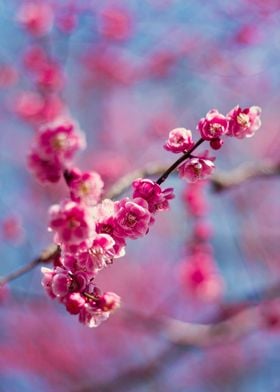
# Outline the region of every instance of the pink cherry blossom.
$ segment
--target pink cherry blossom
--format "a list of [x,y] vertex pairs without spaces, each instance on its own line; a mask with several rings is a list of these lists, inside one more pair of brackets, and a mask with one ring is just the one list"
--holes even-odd
[[188,150],[192,147],[193,147],[194,143],[192,139],[192,133],[190,130],[183,128],[176,128],[172,130],[171,130],[169,134],[169,137],[167,141],[164,146],[165,149],[174,153],[179,153],[184,152]]
[[115,242],[112,237],[106,234],[98,234],[95,238],[92,243],[87,250],[82,252],[77,255],[77,260],[75,263],[75,267],[84,271],[88,273],[93,276],[100,270],[113,262],[114,254],[115,256],[114,248]]
[[148,204],[145,200],[141,198],[131,199],[127,198],[120,201],[118,207],[118,211],[115,217],[116,228],[116,232],[122,237],[127,237],[135,239],[144,235],[148,232],[149,225],[151,221],[151,215],[148,209]]
[[69,274],[67,270],[57,267],[55,270],[51,284],[52,291],[55,296],[58,297],[64,297],[70,290],[72,279]]
[[57,158],[63,167],[66,162],[72,159],[77,151],[85,147],[85,140],[83,134],[76,123],[69,119],[64,118],[60,118],[55,121],[44,126],[40,128],[38,134],[37,133],[36,147],[40,154],[42,156],[53,159]]
[[229,136],[233,136],[240,139],[245,138],[252,137],[259,128],[260,128],[261,124],[260,116],[261,112],[261,108],[257,106],[252,106],[248,108],[242,109],[238,105],[229,112],[227,116],[229,121],[229,126],[228,130],[226,134]]
[[18,20],[26,29],[30,33],[36,36],[42,36],[48,34],[52,28],[54,17],[52,9],[47,3],[30,2],[32,1],[23,3],[17,15]]
[[216,109],[211,109],[206,115],[206,117],[201,119],[198,124],[197,128],[200,132],[201,133],[201,137],[205,140],[210,140],[214,139],[219,138],[223,135],[226,134],[228,127],[228,121],[226,117],[218,112]]
[[214,170],[215,166],[212,159],[208,158],[192,157],[193,158],[189,158],[181,165],[180,165],[178,169],[180,177],[186,179],[190,182],[194,182],[205,179],[212,174],[213,170]]
[[133,181],[132,185],[134,189],[133,196],[135,198],[139,197],[145,200],[148,204],[148,208],[151,213],[155,213],[157,211],[161,211],[168,210],[169,206],[169,201],[175,197],[174,195],[173,188],[169,188],[162,190],[160,186],[152,180],[148,179],[142,179],[140,178]]
[[110,39],[120,40],[128,38],[131,33],[132,27],[132,18],[127,9],[121,8],[111,7],[107,7],[102,11],[100,15],[99,26],[100,33]]
[[98,304],[100,308],[104,311],[111,311],[116,309],[120,307],[120,298],[116,293],[112,292],[105,292],[100,298]]
[[211,148],[215,150],[219,150],[222,146],[224,143],[225,142],[221,139],[219,138],[215,138],[210,140],[210,144]]
[[79,318],[80,322],[86,325],[91,328],[96,327],[102,322],[108,318],[111,312],[118,308],[120,305],[120,297],[116,294],[112,292],[107,292],[100,296],[99,290],[97,288],[93,294],[94,299],[88,299],[84,306],[80,308]]
[[42,285],[50,297],[52,298],[65,296],[68,292],[71,284],[71,279],[68,273],[68,271],[63,268],[57,267],[55,269],[51,269],[43,267],[41,271],[43,274]]
[[73,201],[82,202],[88,205],[96,205],[99,201],[103,190],[104,184],[99,174],[95,172],[81,172],[77,169],[73,169],[64,173],[67,182],[70,190],[70,196]]
[[24,54],[23,61],[26,68],[31,71],[35,72],[40,69],[45,64],[47,60],[47,56],[46,52],[42,47],[38,46],[31,46],[26,49]]
[[52,61],[47,61],[40,65],[36,71],[36,81],[41,87],[53,90],[59,90],[63,87],[64,81],[65,78],[62,70],[58,64]]
[[64,243],[80,243],[88,239],[90,235],[93,228],[91,220],[89,215],[89,211],[83,206],[72,201],[65,201],[58,205],[54,205],[49,209],[50,219],[49,227],[55,234],[54,238],[55,242],[59,244]]
[[224,285],[222,280],[215,267],[214,261],[210,255],[201,253],[197,253],[188,257],[188,258],[182,267],[182,281],[184,286],[189,293],[195,297],[202,300],[217,300],[221,295],[224,289]]
[[115,242],[113,238],[109,235],[107,234],[98,234],[94,239],[90,247],[89,248],[89,253],[91,257],[92,263],[95,268],[100,269],[107,265],[112,263],[112,260],[114,256],[114,248]]
[[57,298],[62,299],[70,293],[75,292],[83,292],[87,287],[89,283],[89,277],[82,271],[78,271],[73,273],[63,266],[61,267],[56,267],[53,269],[44,268],[46,267],[41,268],[41,272],[43,273],[42,285],[45,289],[51,298]]
[[84,324],[90,328],[98,327],[103,321],[107,320],[110,314],[110,312],[103,311],[95,306],[95,304],[90,303],[86,303],[85,305],[81,307],[79,315],[79,321],[83,324]]
[[116,229],[116,225],[115,216],[117,212],[118,208],[118,202],[114,202],[109,199],[105,199],[99,204],[94,208],[94,217],[96,224],[96,232],[99,234],[108,234],[114,239],[115,243],[114,248],[113,246],[114,252],[114,258],[124,257],[125,253],[125,249],[126,243],[124,239]]
[[27,163],[30,170],[34,175],[40,183],[44,184],[49,182],[51,183],[55,183],[59,181],[61,177],[61,167],[60,163],[57,159],[49,160],[40,156],[37,152],[33,151],[29,155],[27,159]]
[[86,300],[85,299],[80,293],[76,292],[75,293],[71,293],[66,296],[63,301],[66,307],[67,311],[71,314],[76,315],[74,314],[79,314],[80,311],[85,304]]

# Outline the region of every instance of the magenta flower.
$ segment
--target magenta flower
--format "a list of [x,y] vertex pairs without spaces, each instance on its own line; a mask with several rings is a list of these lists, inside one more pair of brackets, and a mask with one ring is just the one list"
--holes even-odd
[[157,211],[161,211],[168,210],[169,206],[169,200],[173,199],[175,196],[172,188],[168,188],[162,191],[161,187],[153,181],[149,179],[142,179],[140,178],[133,181],[132,185],[134,189],[133,198],[139,197],[145,200],[148,204],[148,208],[151,213],[155,213]]
[[54,17],[52,8],[48,4],[35,2],[28,2],[23,4],[19,10],[17,17],[18,21],[25,27],[27,31],[33,35],[37,36],[41,36],[45,35],[51,31],[53,24]]
[[79,315],[79,321],[83,324],[84,324],[90,328],[98,327],[103,321],[107,320],[110,314],[110,312],[103,311],[95,306],[95,304],[87,303],[85,305],[81,307]]
[[27,163],[30,171],[34,174],[38,181],[44,184],[48,182],[53,183],[58,182],[61,176],[61,165],[57,159],[50,160],[40,157],[37,152],[34,151],[29,154]]
[[224,284],[222,279],[216,270],[214,262],[211,255],[198,252],[198,253],[189,256],[185,263],[183,264],[181,272],[182,274],[182,281],[185,288],[188,292],[190,294],[198,299],[206,301],[216,300],[219,299],[223,292],[224,288]]
[[83,135],[72,121],[63,119],[60,119],[55,122],[40,128],[36,136],[35,144],[28,158],[28,165],[30,169],[35,175],[38,180],[43,183],[48,182],[56,183],[60,179],[62,172],[71,161],[77,151],[85,146],[85,140]]
[[54,239],[56,243],[61,244],[81,243],[89,238],[91,231],[91,221],[89,217],[89,213],[87,209],[83,206],[74,202],[70,201],[65,201],[58,205],[54,205],[49,209],[50,219],[49,228],[54,231],[55,235]]
[[[86,250],[77,255],[77,260],[74,265],[74,268],[80,269],[86,272],[90,275],[93,276],[100,270],[113,262],[114,254],[115,256],[114,248],[115,242],[112,237],[106,234],[98,234],[92,243],[90,247]],[[70,262],[66,259],[68,263]]]
[[261,124],[260,116],[261,112],[261,108],[257,106],[252,106],[248,108],[242,109],[238,106],[234,107],[228,114],[229,126],[228,130],[226,134],[229,136],[233,136],[240,139],[245,138],[252,137],[259,128],[260,128]]
[[118,205],[118,211],[115,217],[116,231],[119,236],[123,237],[127,237],[135,239],[144,235],[148,232],[149,225],[151,220],[151,215],[148,209],[148,204],[145,200],[141,198],[131,199],[127,198],[120,201]]
[[68,119],[60,118],[54,122],[40,128],[37,137],[37,148],[41,156],[51,159],[58,159],[62,166],[74,157],[74,154],[79,150],[85,147],[85,141],[84,136],[81,132],[77,125],[73,121]]
[[112,292],[105,292],[100,298],[98,302],[98,306],[104,311],[112,311],[120,307],[120,298],[116,293]]
[[86,172],[82,173],[77,169],[73,169],[65,173],[66,180],[70,189],[71,200],[78,202],[82,202],[88,205],[96,205],[99,201],[103,190],[104,184],[99,174],[95,172]]
[[120,297],[116,294],[112,292],[107,292],[102,295],[97,294],[95,299],[89,299],[85,305],[80,309],[79,318],[80,322],[86,325],[91,328],[99,326],[101,322],[109,318],[111,312],[118,308],[120,305]]
[[205,140],[210,140],[214,139],[219,138],[223,135],[226,134],[228,127],[228,121],[226,117],[218,112],[216,109],[211,109],[206,115],[206,117],[201,119],[198,124],[197,127],[201,134],[201,137]]
[[184,152],[190,149],[194,144],[194,143],[192,139],[192,133],[191,131],[184,128],[175,128],[169,132],[169,137],[164,146],[165,149],[174,153],[179,153]]
[[56,267],[54,270],[43,267],[41,271],[43,274],[42,285],[45,289],[50,297],[53,298],[57,297],[62,298],[68,293],[70,288],[72,279],[68,273],[68,271],[60,267]]
[[186,179],[190,182],[196,182],[200,180],[206,179],[207,177],[211,175],[215,167],[214,163],[213,162],[213,158],[207,158],[193,157],[188,159],[183,163],[183,164],[179,166],[178,170],[179,172],[179,176]]
[[41,268],[43,274],[42,285],[45,289],[51,298],[57,298],[62,299],[70,293],[75,292],[83,292],[87,287],[89,283],[89,278],[83,271],[79,271],[75,273],[73,273],[62,266],[53,268],[55,269]]
[[71,293],[66,296],[63,300],[64,303],[68,312],[71,314],[76,315],[74,314],[79,314],[81,309],[82,309],[85,304],[86,300],[85,299],[80,293],[76,292],[75,293]]

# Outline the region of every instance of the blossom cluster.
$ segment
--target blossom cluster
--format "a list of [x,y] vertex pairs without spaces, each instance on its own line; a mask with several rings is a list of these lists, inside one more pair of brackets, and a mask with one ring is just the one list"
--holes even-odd
[[83,133],[79,129],[78,125],[70,119],[60,118],[51,123],[41,126],[35,136],[34,144],[31,152],[28,157],[28,164],[30,169],[41,183],[49,182],[54,183],[59,181],[63,172],[70,164],[76,152],[85,147],[85,141]]
[[[215,158],[208,155],[208,151],[192,156],[193,151],[204,141],[210,141],[210,145],[215,149],[217,144],[221,145],[220,138],[224,135],[234,136],[238,138],[251,136],[260,126],[260,108],[254,107],[243,110],[237,106],[226,117],[222,115],[216,110],[211,110],[197,125],[202,137],[198,142],[192,142],[192,131],[182,128],[178,128],[170,132],[165,148],[174,153],[182,152],[183,156],[170,167],[156,182],[149,179],[138,178],[132,182],[133,192],[132,197],[125,197],[116,201],[107,198],[101,200],[104,184],[99,174],[95,172],[81,172],[78,168],[72,167],[72,160],[76,151],[84,146],[84,139],[76,124],[72,121],[59,119],[58,121],[40,128],[29,159],[30,168],[41,182],[56,182],[63,176],[69,191],[68,198],[50,208],[49,229],[55,234],[53,238],[60,250],[60,256],[55,260],[53,268],[42,268],[43,276],[42,284],[49,296],[61,302],[69,313],[78,315],[80,322],[90,327],[98,326],[103,320],[107,319],[112,311],[120,306],[120,297],[111,291],[103,293],[96,285],[96,276],[103,269],[125,254],[127,239],[137,239],[147,234],[158,212],[168,210],[170,201],[174,198],[173,188],[162,189],[161,184],[174,168],[178,167],[180,177],[185,178],[194,183],[190,189],[188,203],[195,216],[203,215],[203,199],[199,180],[204,180],[213,171]],[[185,271],[185,276],[194,291],[198,290],[200,296],[216,297],[221,293],[222,285],[213,263],[211,250],[208,245],[209,231],[203,222],[197,222],[193,241],[190,245],[189,257],[191,261]]]
[[[198,122],[197,129],[200,133],[202,141],[208,141],[212,150],[217,150],[221,148],[223,144],[222,136],[231,136],[239,139],[252,137],[261,126],[261,122],[260,118],[261,110],[258,106],[253,106],[243,109],[239,106],[235,106],[227,115],[220,114],[218,110],[213,109],[208,112],[205,117]],[[190,155],[178,168],[180,177],[186,179],[190,182],[195,182],[209,177],[215,168],[214,162],[215,158],[209,158],[207,150],[204,154],[196,155]],[[192,139],[192,131],[184,128],[176,128],[169,132],[169,137],[164,146],[166,150],[176,153],[188,153],[196,146]]]
[[169,202],[174,196],[172,188],[162,190],[159,185],[148,179],[138,179],[133,182],[133,198],[126,197],[118,201],[107,199],[100,202],[103,187],[103,183],[97,172],[81,172],[75,168],[64,172],[64,177],[69,188],[69,199],[62,201],[59,205],[55,205],[50,208],[50,219],[49,228],[54,234],[54,240],[61,250],[60,259],[52,269],[42,268],[43,276],[42,284],[51,298],[55,298],[64,304],[69,313],[78,315],[80,321],[90,327],[98,326],[102,321],[108,318],[111,312],[119,306],[121,300],[117,294],[110,292],[102,293],[95,283],[95,279],[98,272],[125,254],[126,239],[136,239],[148,233],[150,226],[154,223],[156,213],[169,209]]

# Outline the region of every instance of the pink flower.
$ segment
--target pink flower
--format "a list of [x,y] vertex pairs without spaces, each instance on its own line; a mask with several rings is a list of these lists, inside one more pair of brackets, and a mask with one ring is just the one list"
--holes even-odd
[[74,314],[79,314],[80,311],[85,304],[85,299],[81,294],[76,292],[77,293],[72,293],[66,296],[63,301],[66,307],[67,311],[71,314],[76,315]]
[[261,108],[257,106],[252,106],[248,108],[242,109],[238,106],[234,107],[227,115],[229,120],[229,126],[228,130],[226,134],[229,136],[233,136],[240,139],[245,138],[252,137],[259,128],[260,128],[261,124],[260,116],[261,112]]
[[111,312],[118,308],[120,305],[120,297],[116,294],[112,292],[107,292],[102,295],[98,294],[99,290],[97,289],[93,295],[96,299],[88,299],[86,304],[80,309],[79,318],[80,322],[86,325],[91,328],[96,327],[102,322],[108,318]]
[[79,321],[84,324],[90,328],[98,327],[103,321],[107,320],[110,314],[110,312],[103,311],[95,306],[95,304],[87,303],[80,309],[79,317]]
[[50,222],[49,227],[55,234],[54,241],[59,244],[64,243],[68,244],[75,243],[80,243],[88,239],[91,233],[92,229],[92,223],[89,216],[89,211],[83,206],[74,202],[70,201],[65,201],[58,205],[54,205],[50,208],[49,212],[50,216]]
[[83,202],[88,205],[93,205],[97,204],[99,200],[103,190],[104,184],[99,174],[95,172],[86,172],[82,173],[77,169],[73,169],[70,171],[65,171],[64,175],[70,190],[71,200],[79,202]]
[[53,298],[58,297],[63,298],[69,291],[71,284],[72,280],[67,270],[58,266],[54,269],[50,269],[44,267],[40,269],[43,274],[42,285],[45,289],[50,297]]
[[37,76],[37,83],[44,88],[46,88],[54,90],[58,90],[62,88],[63,87],[64,79],[64,75],[62,70],[59,66],[59,65],[54,62],[53,62],[48,61],[44,63],[36,70]]
[[149,225],[151,221],[151,215],[148,209],[148,203],[144,199],[140,198],[136,198],[132,200],[127,198],[120,201],[118,205],[118,211],[115,216],[116,230],[119,236],[123,237],[127,237],[135,239],[144,235],[148,232]]
[[207,212],[208,206],[205,200],[205,198],[203,194],[203,189],[204,183],[202,182],[195,182],[197,183],[192,183],[187,185],[183,193],[183,202],[184,202],[189,214],[195,217],[199,217],[204,216]]
[[28,158],[28,165],[30,169],[41,183],[49,182],[53,183],[59,181],[62,171],[69,163],[77,151],[85,146],[85,141],[82,133],[77,128],[76,124],[69,120],[66,120],[61,118],[55,122],[40,128],[35,140],[35,144]]
[[77,259],[75,267],[84,271],[88,273],[93,276],[100,270],[113,262],[114,254],[115,254],[114,249],[115,242],[112,237],[106,234],[98,234],[93,241],[91,245],[87,250],[82,252],[77,255]]
[[109,235],[105,234],[100,234],[95,237],[95,238],[92,243],[92,244],[89,248],[89,253],[91,257],[92,264],[95,268],[100,269],[107,265],[112,263],[112,260],[114,256],[114,248],[115,242],[113,238]]
[[139,197],[145,200],[148,204],[148,208],[151,213],[155,213],[157,211],[163,211],[169,209],[169,201],[175,197],[174,195],[173,188],[168,188],[162,191],[160,186],[152,180],[139,178],[133,181],[132,185],[134,189],[133,198]]
[[186,179],[190,182],[194,182],[205,179],[206,178],[211,175],[215,167],[212,158],[208,158],[208,159],[197,157],[192,157],[194,158],[189,158],[181,165],[180,165],[178,169],[180,177]]
[[42,47],[38,46],[31,46],[26,49],[23,58],[24,64],[28,70],[35,72],[38,70],[40,70],[47,60],[47,55],[45,51]]
[[48,4],[35,2],[28,2],[23,4],[19,10],[17,17],[18,21],[25,27],[28,32],[36,36],[42,36],[50,32],[51,28],[52,30],[54,16],[51,8]]
[[115,216],[118,209],[118,202],[114,202],[109,199],[105,199],[99,204],[94,208],[94,217],[96,224],[96,232],[99,234],[107,234],[111,236],[115,241],[114,250],[114,258],[124,257],[125,253],[125,247],[126,243],[124,239],[116,229],[116,225]]
[[223,281],[216,270],[214,262],[210,255],[201,253],[196,254],[192,255],[188,258],[187,262],[183,264],[182,271],[182,278],[184,286],[190,294],[199,299],[204,300],[217,300],[221,295],[223,291],[224,287]]
[[192,133],[191,131],[184,128],[177,128],[170,131],[168,140],[167,141],[164,146],[165,149],[174,153],[179,153],[184,152],[190,149],[194,144],[194,143],[192,139]]
[[60,162],[64,168],[66,162],[72,159],[75,153],[80,149],[85,148],[85,141],[84,137],[76,123],[68,119],[60,118],[54,122],[40,128],[37,136],[37,140],[36,147],[40,155],[47,158],[56,159]]
[[48,182],[55,183],[59,181],[61,177],[61,165],[57,159],[49,160],[45,158],[40,157],[37,152],[34,151],[29,154],[27,163],[30,170],[35,176],[39,182],[43,184]]
[[61,267],[55,267],[54,269],[50,269],[43,267],[41,270],[43,274],[42,285],[45,289],[51,298],[55,298],[62,299],[70,293],[75,292],[83,292],[87,287],[89,283],[89,278],[83,271],[79,271],[72,273],[63,266]]
[[100,298],[98,304],[99,307],[104,311],[112,311],[120,307],[120,297],[116,294],[112,292],[105,292]]
[[99,29],[102,35],[106,36],[107,38],[119,40],[126,39],[131,34],[132,24],[132,20],[131,16],[126,9],[117,8],[113,7],[106,7],[102,12],[100,16],[99,25]]
[[228,127],[228,121],[226,117],[218,112],[216,109],[211,109],[206,115],[206,117],[201,119],[198,124],[197,128],[200,132],[201,133],[201,137],[205,140],[210,140],[214,139],[219,138],[223,135],[226,134]]

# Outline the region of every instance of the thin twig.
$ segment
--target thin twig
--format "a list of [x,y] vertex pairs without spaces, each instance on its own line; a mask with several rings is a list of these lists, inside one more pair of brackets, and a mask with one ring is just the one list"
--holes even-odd
[[0,279],[0,287],[9,282],[18,278],[26,273],[30,271],[38,265],[43,263],[47,263],[54,259],[59,253],[60,251],[59,247],[56,245],[52,244],[38,257],[33,260],[27,264],[14,271],[7,275],[1,278]]

